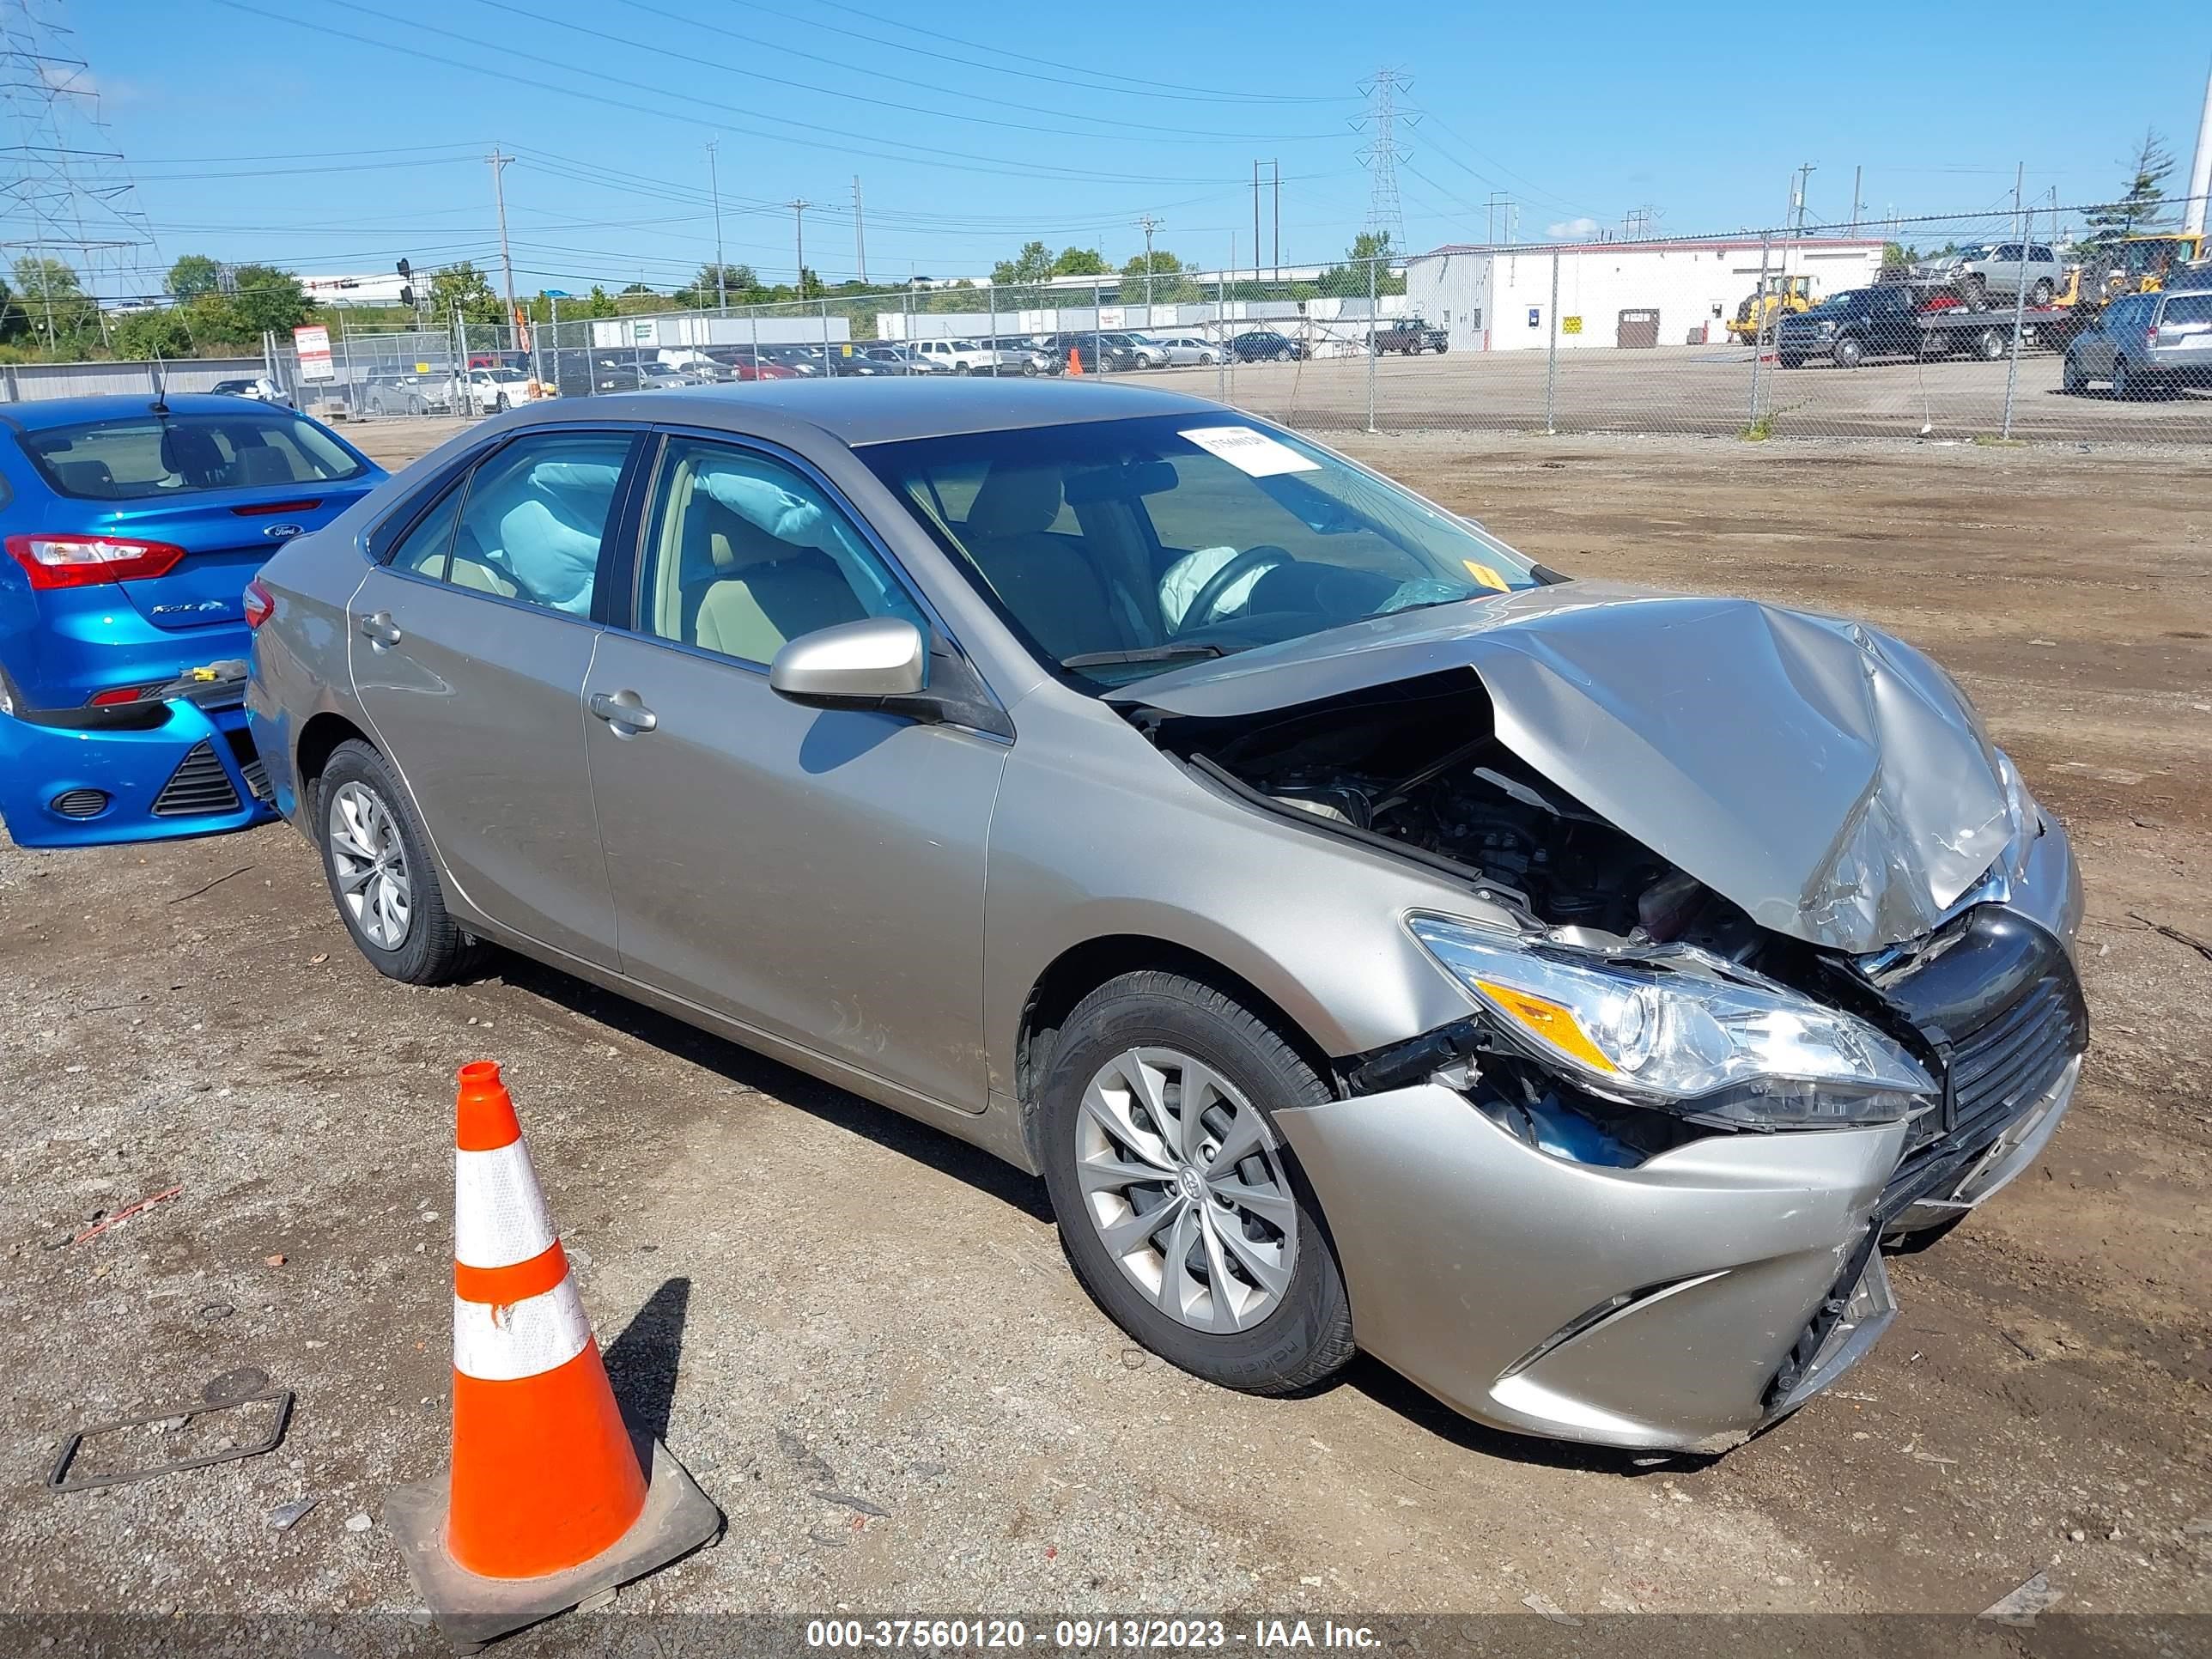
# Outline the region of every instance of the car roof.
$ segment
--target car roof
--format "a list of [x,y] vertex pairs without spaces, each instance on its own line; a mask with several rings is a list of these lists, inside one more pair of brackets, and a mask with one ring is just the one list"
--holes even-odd
[[[3,417],[20,430],[31,431],[151,414],[155,398],[150,389],[143,394],[101,394],[48,399],[34,399],[8,404]],[[165,406],[171,414],[201,414],[283,419],[291,412],[248,405],[235,397],[211,393],[169,394]]]
[[697,425],[774,439],[802,427],[828,434],[850,447],[921,438],[1164,415],[1217,416],[1228,412],[1213,402],[1178,393],[1128,386],[995,377],[848,379],[833,377],[653,392],[639,398],[603,397],[538,405],[504,418],[514,425],[617,418],[650,423]]

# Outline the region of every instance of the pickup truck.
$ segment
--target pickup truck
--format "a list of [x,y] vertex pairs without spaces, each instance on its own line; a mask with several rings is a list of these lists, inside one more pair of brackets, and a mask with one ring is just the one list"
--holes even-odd
[[1444,330],[1429,325],[1419,316],[1385,322],[1370,334],[1370,350],[1378,355],[1388,351],[1415,356],[1424,351],[1433,351],[1440,355],[1449,351],[1449,338]]
[[[1812,358],[1826,356],[1839,368],[1855,368],[1871,358],[1927,358],[1963,354],[1990,362],[2002,358],[2010,351],[2014,314],[2010,305],[1979,309],[1950,289],[1896,283],[1842,291],[1802,313],[1784,313],[1775,332],[1776,360],[1783,368],[1797,368]],[[2023,334],[2033,332],[2050,316],[2051,307],[2027,307],[2021,316]]]

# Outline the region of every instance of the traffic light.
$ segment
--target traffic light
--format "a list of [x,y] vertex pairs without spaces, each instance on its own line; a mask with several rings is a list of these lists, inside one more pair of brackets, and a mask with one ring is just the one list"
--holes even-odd
[[409,260],[402,258],[397,262],[396,271],[404,283],[398,296],[400,305],[411,307],[416,304],[416,295],[411,284],[411,265]]

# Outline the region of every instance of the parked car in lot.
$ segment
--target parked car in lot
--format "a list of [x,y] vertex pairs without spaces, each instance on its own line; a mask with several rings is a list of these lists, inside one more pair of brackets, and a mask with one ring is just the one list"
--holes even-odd
[[899,374],[942,374],[950,372],[945,365],[903,344],[883,344],[867,348],[867,356]]
[[732,379],[736,381],[773,380],[799,378],[799,372],[789,366],[774,360],[763,353],[757,356],[748,349],[717,349],[711,355],[727,368]]
[[1164,348],[1144,335],[1125,331],[1109,331],[1100,336],[1108,346],[1127,350],[1132,366],[1138,368],[1156,368],[1166,366],[1168,359]]
[[2069,393],[2087,392],[2094,382],[2106,382],[2114,398],[2124,398],[2192,387],[2212,387],[2212,288],[2126,295],[2106,306],[2093,325],[2068,346],[2061,384]]
[[1254,331],[1235,336],[1229,343],[1231,351],[1238,361],[1304,361],[1311,354],[1305,343],[1272,331]]
[[264,375],[218,380],[210,389],[210,395],[228,395],[269,404],[289,405],[290,400],[270,377]]
[[482,414],[501,412],[530,400],[532,382],[528,375],[518,368],[501,367],[470,369],[465,384],[457,382],[449,387],[449,398]]
[[1022,373],[1024,359],[986,343],[970,339],[925,339],[910,343],[915,354],[951,373],[959,374]]
[[1419,317],[1384,321],[1370,336],[1370,350],[1377,354],[1393,352],[1408,356],[1431,351],[1442,355],[1449,350],[1449,337],[1444,330],[1430,325]]
[[1199,336],[1178,335],[1164,337],[1157,342],[1170,366],[1212,365],[1222,361],[1222,348],[1216,343]]
[[241,704],[251,605],[245,590],[264,560],[290,538],[331,521],[386,475],[331,430],[289,410],[210,393],[167,398],[98,397],[18,403],[0,424],[0,815],[20,845],[45,846],[154,839],[241,826],[264,815]]
[[451,412],[454,387],[450,380],[410,374],[374,375],[367,381],[362,392],[362,404],[365,413],[378,416],[413,416]]
[[1065,359],[1056,356],[1030,337],[1002,337],[987,343],[1002,354],[1002,361],[1010,359],[1019,363],[1019,372],[1027,375],[1048,374],[1065,372]]
[[779,1057],[1041,1173],[1075,1271],[1133,1338],[1200,1377],[1270,1394],[1317,1385],[1364,1347],[1463,1413],[1512,1430],[1624,1446],[1723,1450],[1835,1382],[1894,1316],[1880,1243],[1943,1227],[2035,1160],[2068,1106],[2087,1033],[2073,952],[2082,899],[2067,841],[1940,669],[1878,629],[1759,604],[1575,580],[1302,437],[1205,401],[1118,386],[919,380],[617,400],[520,411],[471,430],[268,567],[249,706],[280,808],[321,852],[337,912],[370,963],[412,984],[449,978],[492,940]]
[[1043,348],[1066,369],[1073,354],[1088,373],[1133,371],[1143,366],[1133,349],[1115,335],[1075,330],[1046,337]]

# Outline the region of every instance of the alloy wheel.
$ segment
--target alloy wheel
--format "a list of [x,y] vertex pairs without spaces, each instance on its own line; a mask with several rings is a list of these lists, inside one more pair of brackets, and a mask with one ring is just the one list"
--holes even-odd
[[1076,1135],[1076,1171],[1088,1220],[1123,1274],[1159,1310],[1184,1326],[1211,1334],[1248,1330],[1278,1308],[1293,1278],[1297,1245],[1296,1207],[1275,1137],[1256,1106],[1222,1074],[1188,1054],[1165,1048],[1127,1049],[1100,1068],[1085,1089]]
[[327,812],[326,832],[340,901],[363,936],[382,951],[396,951],[406,941],[412,921],[413,894],[405,850],[393,812],[373,790],[359,781],[347,781],[333,793]]

